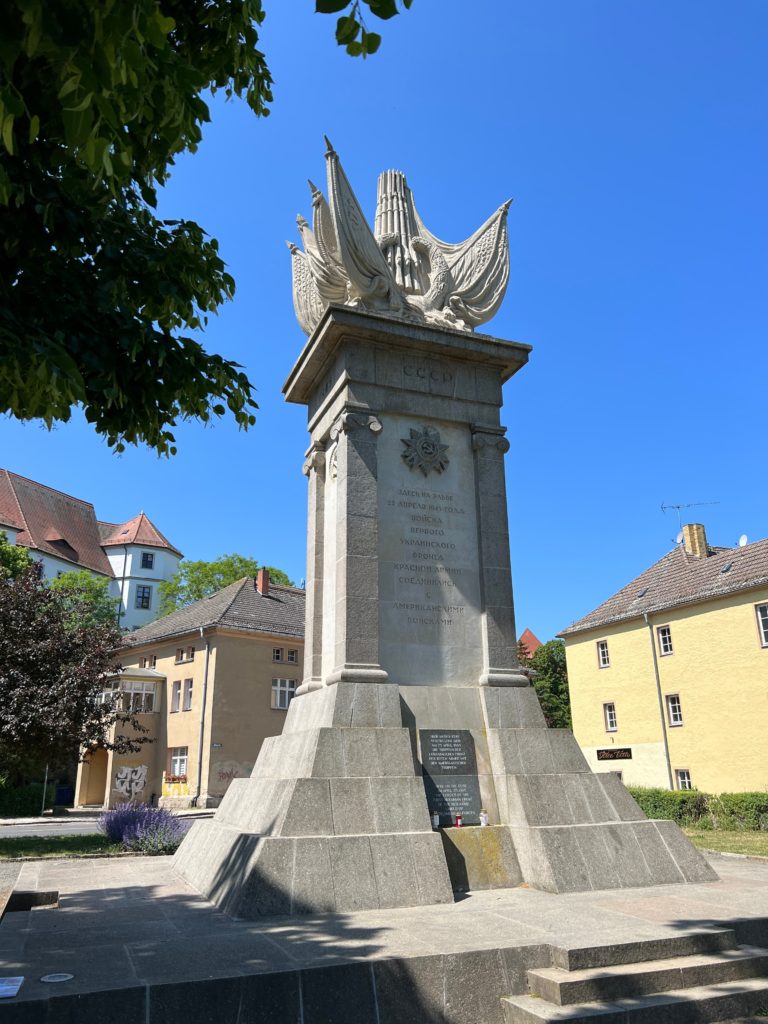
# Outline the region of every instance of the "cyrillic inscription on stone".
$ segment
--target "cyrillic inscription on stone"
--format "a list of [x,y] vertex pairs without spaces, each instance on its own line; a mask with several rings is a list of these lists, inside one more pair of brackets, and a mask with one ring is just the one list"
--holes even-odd
[[419,730],[422,764],[424,775],[424,782],[430,813],[439,813],[441,826],[453,824],[456,814],[461,814],[465,825],[479,824],[481,801],[474,744],[471,734],[468,730]]

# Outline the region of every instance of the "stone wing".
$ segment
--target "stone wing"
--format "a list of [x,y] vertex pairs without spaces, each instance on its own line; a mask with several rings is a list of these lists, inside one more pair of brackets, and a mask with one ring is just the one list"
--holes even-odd
[[309,266],[308,259],[295,244],[288,242],[291,253],[292,263],[293,297],[295,314],[302,329],[307,335],[311,335],[319,322],[327,305],[322,299],[319,293]]
[[346,300],[349,280],[343,268],[330,254],[327,258],[321,250],[316,233],[311,230],[305,220],[299,216],[297,221],[307,263],[310,272],[313,278],[319,295],[326,306],[331,303],[345,304]]
[[509,255],[507,225],[507,212],[511,201],[504,204],[466,241],[456,244],[444,243],[431,234],[417,215],[420,234],[430,240],[443,252],[453,281],[449,305],[459,317],[472,327],[485,323],[493,317],[501,305],[509,278]]

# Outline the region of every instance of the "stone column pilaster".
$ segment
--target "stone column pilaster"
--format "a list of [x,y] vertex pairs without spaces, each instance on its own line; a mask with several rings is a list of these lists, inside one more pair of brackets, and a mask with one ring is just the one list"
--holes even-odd
[[471,428],[476,478],[482,607],[482,623],[484,666],[478,682],[485,686],[529,686],[529,677],[520,669],[517,652],[512,589],[504,464],[503,457],[511,445],[504,436],[505,428],[472,424]]
[[324,680],[328,686],[339,682],[387,682],[387,674],[379,664],[378,519],[377,439],[383,425],[376,416],[364,410],[344,409],[330,430],[330,440],[337,443],[336,454],[336,531],[334,668]]
[[304,662],[304,675],[302,683],[296,692],[297,696],[323,686],[321,664],[322,650],[324,546],[325,470],[326,460],[323,446],[315,442],[310,448],[302,468],[303,473],[308,477],[307,569]]

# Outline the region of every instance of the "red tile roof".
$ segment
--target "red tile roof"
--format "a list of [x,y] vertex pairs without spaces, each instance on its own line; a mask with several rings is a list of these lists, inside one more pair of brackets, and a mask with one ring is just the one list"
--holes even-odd
[[534,635],[530,629],[526,628],[522,635],[519,638],[518,643],[523,645],[527,653],[527,657],[530,659],[537,649],[542,646],[541,641]]
[[682,545],[675,548],[594,610],[558,633],[561,638],[614,623],[643,617],[644,613],[658,612],[711,600],[739,592],[764,587],[768,584],[768,538],[741,547],[727,548],[708,546],[708,557],[695,557],[687,553]]
[[99,524],[102,530],[101,543],[103,547],[132,544],[166,549],[182,557],[182,553],[176,549],[154,525],[142,511],[138,516],[122,524],[113,527],[111,533],[106,533],[105,527],[112,526],[112,524]]
[[87,502],[5,470],[0,470],[0,519],[10,519],[4,524],[18,529],[16,543],[72,563],[74,568],[81,566],[111,577],[112,573],[107,557],[102,549],[93,506]]

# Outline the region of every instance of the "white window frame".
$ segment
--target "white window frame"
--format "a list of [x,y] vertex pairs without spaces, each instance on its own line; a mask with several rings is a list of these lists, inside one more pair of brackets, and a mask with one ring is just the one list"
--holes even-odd
[[141,569],[154,569],[154,564],[155,556],[154,552],[141,551]]
[[668,625],[657,626],[657,639],[659,654],[661,657],[673,655],[674,651],[671,635],[671,627]]
[[158,657],[155,653],[149,657],[150,663],[150,669],[156,669]]
[[675,771],[676,789],[683,791],[689,791],[694,788],[692,783],[690,771],[689,769],[676,769]]
[[298,664],[298,649],[288,649],[287,654],[287,662],[293,664]]
[[287,710],[294,696],[297,685],[297,681],[293,679],[273,678],[271,692],[271,708],[274,710]]
[[157,710],[156,689],[156,684],[153,682],[122,680],[118,686],[102,691],[101,699],[102,703],[110,703],[116,696],[120,698],[116,706],[118,711],[125,714],[150,713]]
[[187,776],[188,772],[188,747],[183,747],[169,748],[169,773],[171,777]]
[[174,680],[172,683],[172,692],[170,713],[176,713],[180,711],[181,697],[181,680]]
[[174,664],[179,664],[183,663],[184,659],[184,648],[178,648],[175,653],[175,657]]
[[189,662],[194,661],[195,653],[196,649],[195,646],[190,646],[185,649],[185,656],[184,661]]
[[607,640],[598,640],[596,643],[598,666],[601,669],[610,667],[610,660],[609,649]]
[[755,610],[757,622],[758,632],[761,647],[768,648],[768,604],[755,605]]
[[272,662],[283,662],[283,647],[273,647],[272,652]]
[[192,709],[193,689],[193,678],[187,678],[183,680],[183,697],[181,711],[189,711]]
[[679,727],[684,724],[680,697],[678,693],[666,695],[665,701],[666,703],[668,725],[671,727]]
[[605,728],[605,732],[617,732],[618,730],[615,702],[605,702],[603,705],[603,712]]
[[150,610],[152,606],[152,586],[148,585],[137,585],[134,608],[142,610]]

